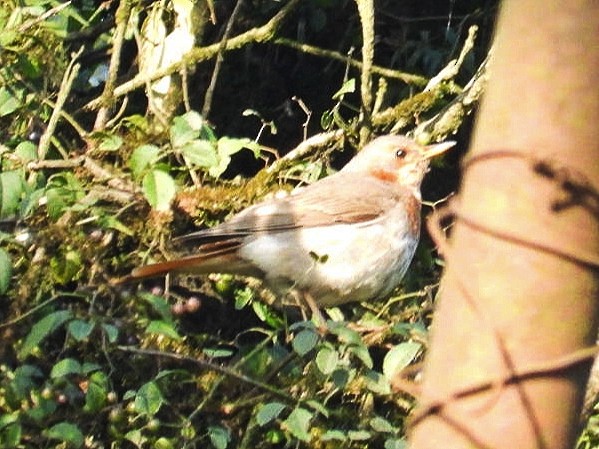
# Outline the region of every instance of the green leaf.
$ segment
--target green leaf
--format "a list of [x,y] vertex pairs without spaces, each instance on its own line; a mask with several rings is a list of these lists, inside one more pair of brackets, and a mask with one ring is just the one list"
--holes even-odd
[[31,329],[18,353],[18,358],[23,359],[26,357],[51,333],[72,317],[72,313],[68,310],[64,310],[51,313],[43,318],[34,325]]
[[337,388],[344,388],[349,382],[352,377],[353,379],[353,370],[351,371],[344,367],[335,370],[331,375],[331,379]]
[[225,449],[230,441],[231,437],[229,430],[221,426],[209,426],[208,430],[208,434],[212,444],[216,449]]
[[369,432],[364,430],[349,430],[347,434],[349,439],[353,441],[365,441],[371,438],[372,436],[373,435]]
[[10,389],[17,400],[21,401],[21,400],[30,398],[31,391],[35,388],[38,383],[37,379],[43,378],[44,376],[40,369],[35,366],[26,364],[18,367],[14,372],[14,379],[10,384]]
[[32,142],[28,141],[23,141],[17,145],[14,151],[14,155],[20,159],[22,163],[31,162],[29,161],[37,160],[37,149],[36,145]]
[[12,276],[12,262],[10,256],[7,251],[0,247],[0,296],[6,293],[9,287]]
[[180,116],[174,119],[179,119],[187,124],[189,128],[194,130],[199,131],[203,130],[203,128],[207,127],[206,121],[202,117],[197,111],[192,110],[185,113]]
[[89,382],[85,398],[85,404],[83,410],[88,413],[94,413],[100,411],[106,405],[107,401],[107,395],[108,393],[105,387],[95,382]]
[[158,158],[161,149],[154,145],[147,144],[135,148],[130,157],[128,163],[129,167],[136,178],[140,177],[145,171],[153,165]]
[[109,324],[102,324],[102,328],[104,331],[110,343],[114,343],[117,341],[119,332],[117,327],[113,325]]
[[339,99],[343,98],[344,95],[355,92],[355,80],[356,79],[352,78],[347,80],[337,92],[333,95],[332,99],[336,100]]
[[408,341],[399,344],[392,348],[386,355],[383,362],[383,373],[388,380],[392,380],[397,373],[406,367],[412,362],[422,349],[422,345],[416,342]]
[[346,441],[347,439],[347,434],[344,432],[340,430],[332,429],[333,430],[328,430],[319,438],[323,441]]
[[340,322],[330,322],[329,329],[332,334],[337,335],[338,339],[342,342],[348,344],[359,345],[363,345],[362,339],[359,333],[354,330],[347,327],[346,323]]
[[309,431],[310,427],[310,422],[313,416],[313,414],[307,410],[302,408],[296,408],[291,413],[286,420],[282,423],[287,430],[295,437],[300,440],[305,442],[309,442],[311,438]]
[[337,367],[339,361],[339,357],[337,351],[330,347],[326,346],[318,351],[315,361],[318,368],[323,374],[328,375],[332,373]]
[[156,295],[147,292],[143,292],[139,294],[140,298],[141,298],[150,304],[154,311],[158,313],[161,318],[166,322],[173,323],[173,319],[170,306],[164,297]]
[[176,193],[176,186],[172,177],[164,171],[160,170],[152,170],[143,177],[142,186],[143,192],[146,199],[153,209],[160,211],[168,211],[170,208],[170,204]]
[[247,138],[240,138],[222,137],[218,140],[217,147],[217,152],[220,157],[227,157],[235,154],[244,149],[252,149],[254,152],[258,151],[259,156],[260,146],[253,141]]
[[16,97],[5,87],[0,87],[0,117],[2,117],[10,114],[23,105],[20,100]]
[[62,441],[70,444],[76,447],[82,446],[84,442],[84,437],[82,433],[76,425],[68,422],[63,422],[56,424],[49,429],[43,432],[48,438]]
[[320,123],[322,129],[326,131],[330,129],[334,122],[334,115],[332,111],[326,110],[322,113]]
[[66,358],[56,363],[51,370],[50,377],[54,379],[70,375],[71,374],[81,374],[82,370],[81,364],[77,360],[70,358]]
[[59,217],[66,208],[74,204],[85,196],[85,192],[82,185],[72,172],[62,171],[49,179],[45,194],[47,201],[47,210],[51,218],[55,219]]
[[68,250],[63,254],[59,254],[52,258],[51,257],[50,264],[51,272],[57,282],[63,284],[76,280],[81,276],[83,268],[83,263],[79,252],[74,250]]
[[325,405],[318,401],[314,400],[307,400],[305,404],[309,405],[312,410],[316,411],[324,416],[328,418],[330,416],[330,412],[325,406]]
[[4,218],[14,216],[19,208],[19,205],[26,188],[23,173],[19,170],[13,170],[0,173],[0,218]]
[[67,328],[71,336],[77,341],[82,341],[87,339],[93,330],[95,324],[90,322],[76,319],[69,322]]
[[393,426],[390,422],[385,419],[381,417],[377,416],[370,420],[370,425],[373,430],[380,433],[393,433],[399,430]]
[[146,333],[152,333],[164,335],[172,339],[177,340],[181,340],[182,338],[178,333],[176,329],[173,324],[160,320],[154,320],[149,323],[145,330]]
[[364,366],[369,369],[372,369],[373,365],[373,362],[367,347],[363,345],[350,346],[347,351],[353,354],[364,364]]
[[408,445],[407,446],[407,441],[403,439],[394,438],[390,438],[385,441],[384,445],[384,449],[406,449]]
[[145,441],[146,443],[147,438],[143,436],[143,435],[139,429],[135,429],[130,431],[125,434],[125,439],[131,442],[136,447],[141,449],[144,445]]
[[277,418],[280,414],[286,407],[286,405],[280,402],[273,401],[265,404],[261,407],[256,416],[256,421],[258,425],[263,426],[269,423]]
[[21,439],[22,429],[19,419],[19,412],[14,412],[16,413],[0,415],[0,447],[5,448],[14,448],[18,447]]
[[[82,373],[87,374],[92,373],[90,372],[96,371],[101,369],[101,365],[91,362],[84,362],[81,369]],[[94,373],[93,377],[94,376],[98,374],[99,373]]]
[[198,138],[201,130],[204,125],[204,121],[200,115],[196,111],[191,111],[181,116],[175,117],[170,128],[170,133],[171,143],[174,148],[180,148],[184,145]]
[[175,447],[171,441],[164,437],[160,437],[155,441],[154,445],[154,449],[174,449]]
[[298,355],[302,356],[306,354],[312,350],[317,344],[319,339],[319,335],[315,331],[311,329],[304,329],[297,334],[294,338],[292,342],[292,346],[294,350]]
[[164,403],[165,402],[161,392],[157,384],[151,381],[141,386],[135,396],[134,406],[137,412],[145,415],[152,416],[156,414]]
[[112,134],[105,134],[97,148],[97,149],[104,152],[113,152],[118,150],[123,144],[123,140],[120,136]]
[[380,395],[387,395],[391,394],[391,388],[389,382],[386,377],[379,373],[374,371],[368,371],[364,376],[365,384],[367,388],[371,391]]
[[207,168],[216,167],[219,162],[215,146],[212,142],[205,140],[194,140],[180,147],[179,151],[188,162],[190,164],[197,167]]
[[129,228],[120,221],[114,216],[110,215],[111,216],[103,215],[98,219],[98,224],[102,227],[116,230],[126,235],[130,236],[134,236],[135,232]]

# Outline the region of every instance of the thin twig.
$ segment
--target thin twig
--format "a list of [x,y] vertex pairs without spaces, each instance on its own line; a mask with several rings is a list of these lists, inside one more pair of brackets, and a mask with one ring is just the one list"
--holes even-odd
[[[60,4],[50,9],[39,16],[28,20],[21,24],[18,29],[18,33],[23,33],[28,29],[41,22],[52,16],[57,14],[64,9],[71,5],[71,1],[69,0],[62,4]],[[11,29],[8,27],[7,31]]]
[[79,72],[80,66],[76,61],[83,51],[83,46],[78,52],[74,54],[69,63],[62,80],[57,97],[56,103],[46,128],[40,139],[38,147],[38,159],[43,160],[49,150],[50,142],[60,118],[62,109],[71,91],[73,83]]
[[234,24],[243,3],[243,0],[237,0],[236,4],[228,20],[220,45],[219,51],[216,57],[215,65],[209,85],[206,91],[204,102],[201,115],[207,120],[211,108],[213,96],[217,81],[224,58],[224,52]]
[[[279,45],[287,46],[307,54],[339,61],[341,62],[348,63],[353,67],[362,70],[362,63],[344,54],[335,51],[323,49],[303,43],[299,43],[293,40],[285,38],[276,38],[273,43]],[[407,84],[424,87],[428,82],[427,78],[417,75],[373,65],[371,73],[383,76],[387,78],[401,80]]]
[[291,397],[288,392],[277,389],[268,384],[251,378],[243,374],[223,366],[206,361],[175,353],[149,349],[143,349],[127,346],[117,346],[118,349],[124,352],[141,355],[167,358],[183,362],[191,363],[201,368],[217,372],[251,385],[268,392],[279,398],[284,400],[289,403],[296,404],[301,404],[317,412],[320,412],[319,408],[311,405],[310,403],[295,399]]

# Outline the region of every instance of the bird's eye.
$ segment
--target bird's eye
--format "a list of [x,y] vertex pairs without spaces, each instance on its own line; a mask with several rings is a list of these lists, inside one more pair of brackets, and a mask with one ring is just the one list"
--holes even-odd
[[401,149],[398,149],[395,154],[397,158],[402,159],[406,156],[407,152],[405,150]]

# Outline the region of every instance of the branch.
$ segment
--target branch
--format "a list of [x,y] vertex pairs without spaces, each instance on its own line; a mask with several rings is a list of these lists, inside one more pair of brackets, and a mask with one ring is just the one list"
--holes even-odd
[[103,93],[99,99],[101,103],[101,107],[97,114],[94,126],[94,130],[100,130],[104,128],[109,117],[110,107],[114,101],[114,97],[113,93],[118,73],[120,63],[122,47],[125,39],[125,34],[131,10],[131,0],[123,0],[120,3],[116,13],[116,22],[117,24],[113,44],[112,52],[108,74]]
[[[115,88],[112,94],[112,98],[117,98],[144,86],[165,76],[178,72],[186,66],[190,66],[217,56],[221,50],[222,41],[205,47],[199,47],[192,50],[183,61],[179,61],[161,69],[150,75],[139,76],[139,75]],[[276,32],[287,17],[300,2],[300,0],[290,0],[271,20],[261,27],[255,28],[232,38],[227,40],[224,51],[228,51],[241,48],[252,42],[266,42],[272,40]],[[84,108],[93,110],[96,109],[102,105],[102,96],[89,102]]]
[[[306,44],[297,42],[293,40],[285,38],[278,38],[272,42],[278,45],[286,46],[307,54],[339,61],[348,64],[352,67],[362,70],[362,63],[344,54],[335,51],[324,49]],[[400,80],[408,84],[419,86],[425,86],[429,82],[427,78],[417,75],[374,65],[372,67],[372,73],[388,78]]]
[[374,42],[375,38],[374,29],[374,0],[356,0],[357,5],[362,27],[362,64],[360,88],[361,90],[361,108],[359,121],[360,125],[359,136],[360,134],[360,144],[363,145],[369,140],[372,125],[371,120],[373,102],[372,89],[372,68],[374,56]]
[[491,54],[491,50],[488,56],[481,64],[473,77],[464,88],[464,89],[454,100],[433,117],[421,123],[414,129],[413,134],[415,137],[427,135],[426,141],[438,141],[443,139],[457,131],[465,116],[469,115],[473,110],[483,93],[488,79],[487,68]]
[[38,154],[38,159],[43,160],[48,152],[50,144],[50,139],[52,138],[62,112],[62,109],[71,91],[73,83],[78,74],[80,68],[80,64],[75,62],[81,54],[83,50],[83,46],[76,54],[74,54],[64,74],[53,111],[46,128],[40,139],[37,152]]

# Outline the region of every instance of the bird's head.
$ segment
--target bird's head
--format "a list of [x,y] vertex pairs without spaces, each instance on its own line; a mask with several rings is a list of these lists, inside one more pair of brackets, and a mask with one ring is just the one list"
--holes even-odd
[[428,169],[430,158],[442,153],[455,145],[455,141],[450,141],[424,146],[405,136],[395,135],[397,136],[388,135],[376,138],[364,147],[343,169],[344,172],[358,172],[366,174],[387,182],[398,183],[404,186],[418,190],[423,179]]

